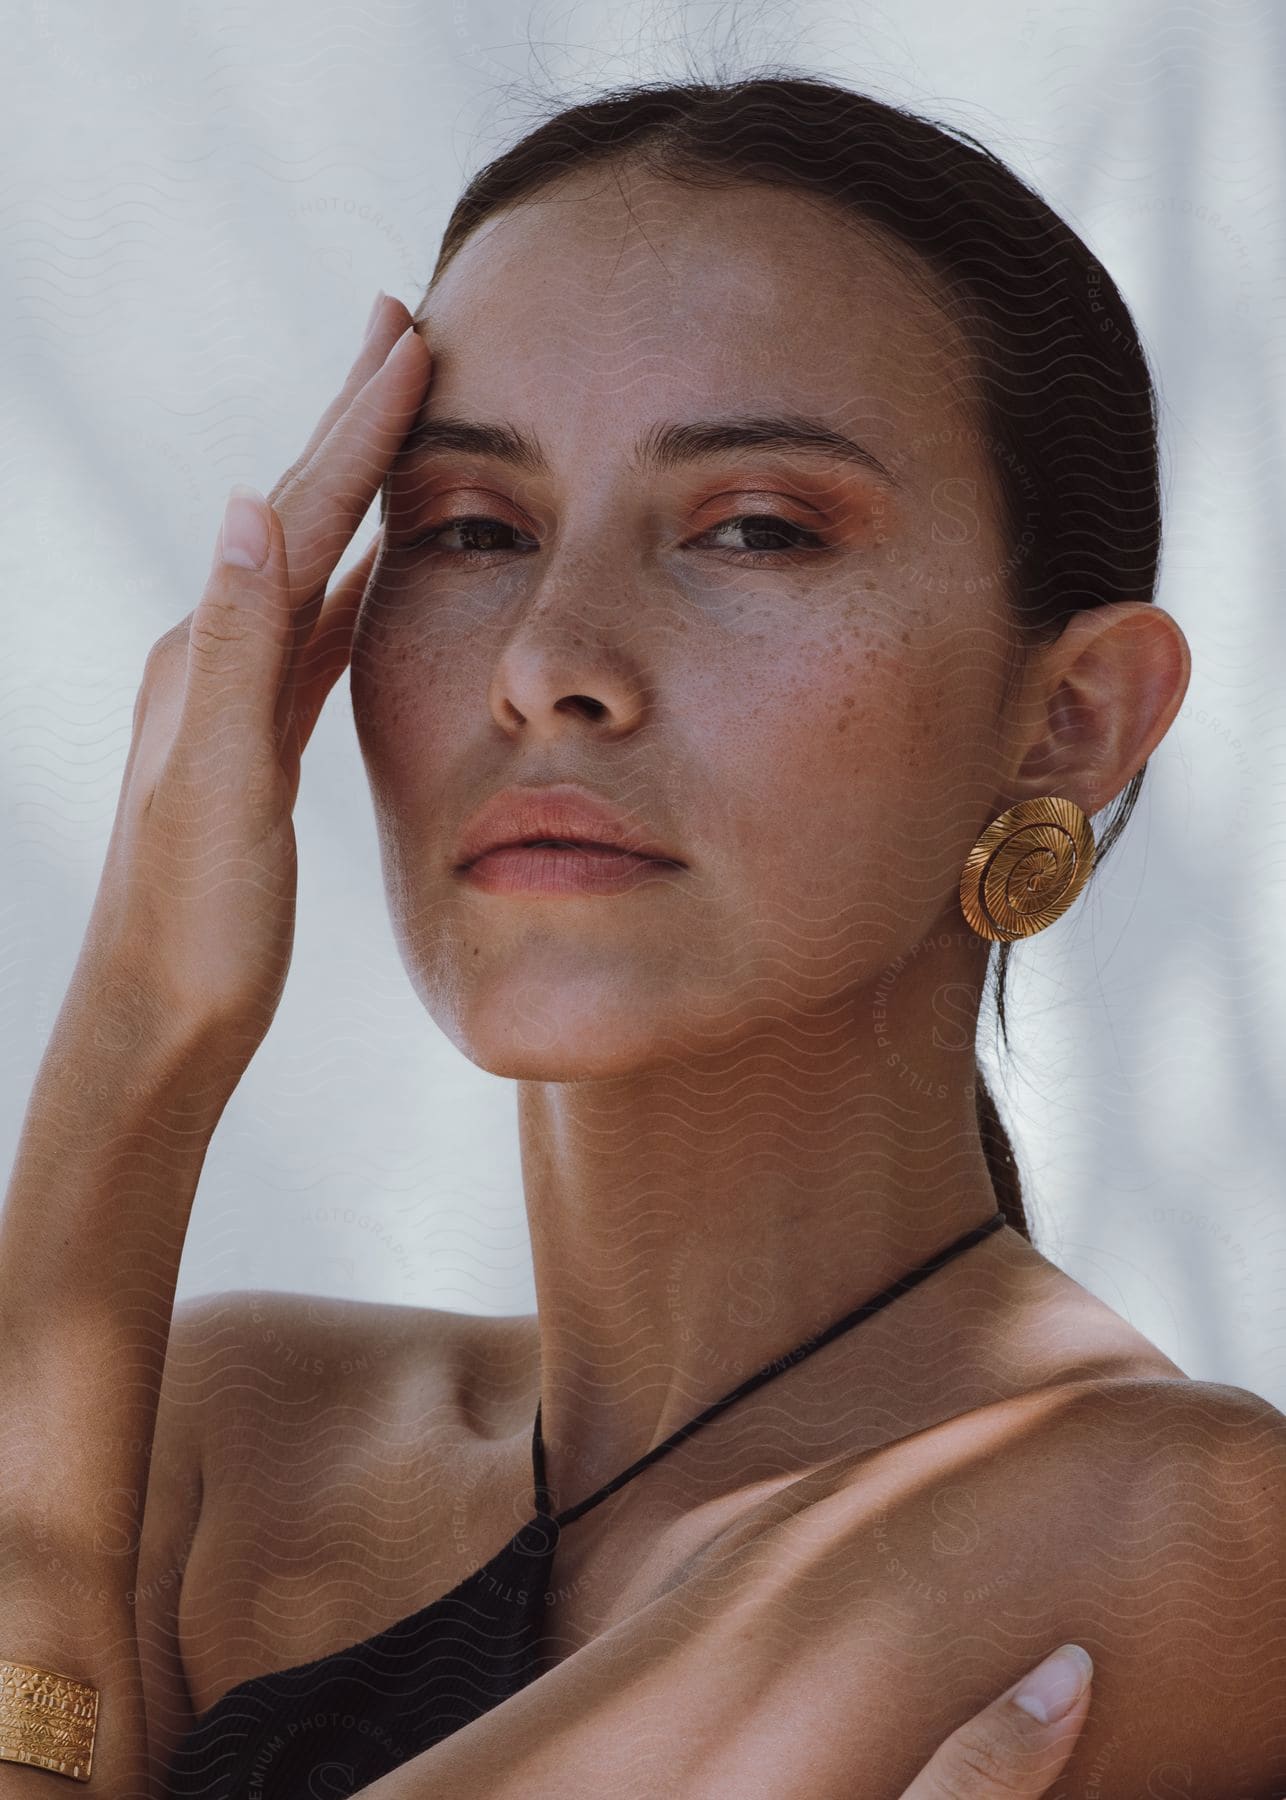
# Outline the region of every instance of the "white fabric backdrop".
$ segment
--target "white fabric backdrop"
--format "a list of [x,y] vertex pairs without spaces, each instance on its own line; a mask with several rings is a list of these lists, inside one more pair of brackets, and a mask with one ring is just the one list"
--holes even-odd
[[[230,483],[273,484],[343,377],[376,288],[416,304],[457,191],[474,168],[534,123],[543,108],[622,80],[745,73],[778,62],[879,93],[969,128],[1036,184],[1085,236],[1124,289],[1155,361],[1166,407],[1168,534],[1162,601],[1189,634],[1195,673],[1181,715],[1153,759],[1136,816],[1084,900],[1013,959],[1014,1061],[1000,1077],[1042,1249],[1198,1377],[1250,1387],[1286,1408],[1286,1056],[1286,805],[1283,262],[1286,12],[1237,0],[1067,0],[1053,8],[1011,0],[785,5],[547,5],[276,0],[255,8],[222,0],[14,0],[0,120],[4,455],[0,590],[0,1141],[7,1169],[40,1056],[75,960],[107,843],[145,651],[198,597]],[[474,1069],[426,1018],[398,962],[384,908],[375,834],[344,681],[332,696],[303,767],[299,933],[286,1000],[211,1144],[187,1242],[179,1293],[264,1286],[505,1314],[534,1308],[511,1084]]]

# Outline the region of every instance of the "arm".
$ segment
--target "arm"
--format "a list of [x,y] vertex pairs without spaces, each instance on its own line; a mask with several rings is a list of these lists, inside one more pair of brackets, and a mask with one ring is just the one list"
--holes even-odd
[[[1056,1651],[1004,1694],[951,1734],[899,1800],[1042,1800],[1065,1767],[1088,1715],[1091,1682],[1077,1662]],[[431,1771],[424,1757],[361,1790],[362,1800],[424,1800],[449,1790],[455,1800],[517,1800],[517,1796],[556,1791],[560,1800],[601,1800],[613,1747],[594,1718],[583,1715],[572,1727],[561,1732],[552,1758],[540,1750],[527,1732],[498,1729],[484,1748],[477,1736],[453,1768],[447,1790],[444,1758],[439,1757]],[[611,1793],[643,1800],[722,1800],[727,1793],[776,1795],[785,1791],[769,1770],[758,1787],[728,1789],[716,1772],[698,1770],[680,1787],[673,1763],[663,1752],[654,1760],[641,1759],[629,1777],[616,1764]],[[826,1800],[868,1800],[866,1777],[859,1759],[848,1780]]]
[[[204,1046],[199,1033],[166,1035],[160,1020],[135,1039],[127,1027],[134,984],[112,980],[88,961],[81,966],[57,1022],[30,1101],[0,1228],[0,1492],[3,1496],[3,1583],[0,1587],[0,1657],[73,1677],[100,1690],[90,1781],[115,1796],[146,1792],[141,1682],[132,1606],[150,1450],[180,1254],[204,1154],[227,1095],[225,1083],[199,1075]],[[33,1776],[8,1761],[0,1763],[0,1796],[30,1796]]]
[[[1199,1800],[1278,1800],[1286,1751],[1286,1419],[1252,1395],[1188,1382],[1113,1382],[997,1405],[861,1459],[846,1481],[823,1469],[758,1510],[717,1558],[488,1714],[362,1792],[373,1800],[515,1800],[545,1791],[578,1800],[608,1792],[625,1799],[845,1800],[898,1794],[929,1776],[935,1751],[1035,1661],[1031,1641],[1084,1643],[1096,1664],[1088,1717],[1062,1776],[1054,1770],[1048,1800],[1132,1800],[1173,1790]],[[980,1525],[962,1557],[956,1527],[964,1515]]]
[[[149,1770],[134,1604],[142,1512],[178,1269],[196,1182],[222,1109],[271,1022],[284,983],[293,939],[295,852],[291,819],[303,753],[327,692],[347,663],[352,631],[379,538],[326,595],[325,583],[370,503],[423,395],[428,360],[403,308],[390,303],[301,457],[258,511],[262,552],[252,568],[220,554],[232,541],[228,517],[202,601],[148,656],[109,850],[81,956],[33,1088],[0,1224],[0,1660],[71,1678],[98,1691],[90,1782],[113,1800],[146,1795],[157,1773]],[[11,1757],[21,1732],[34,1756],[66,1753],[21,1679],[0,1690],[0,1800],[29,1800],[33,1776]]]
[[[996,1455],[977,1445],[955,1475],[935,1476],[906,1507],[884,1509],[878,1575],[860,1585],[849,1579],[864,1531],[860,1483],[841,1493],[824,1542],[806,1549],[801,1581],[765,1607],[729,1655],[752,1730],[720,1736],[709,1770],[734,1791],[773,1742],[774,1722],[789,1718],[807,1752],[773,1792],[781,1800],[828,1800],[847,1768],[865,1770],[873,1794],[899,1790],[942,1734],[1009,1678],[1035,1635],[1083,1643],[1096,1664],[1090,1715],[1049,1800],[1130,1800],[1176,1792],[1200,1800],[1281,1800],[1286,1778],[1286,1418],[1252,1394],[1199,1382],[1123,1381],[1081,1391]],[[960,1421],[976,1438],[984,1420]],[[775,1640],[777,1665],[761,1648]]]
[[179,1303],[174,1310],[148,1471],[145,1513],[139,1545],[134,1619],[140,1658],[149,1766],[155,1778],[168,1768],[176,1745],[196,1721],[180,1641],[180,1606],[186,1572],[195,1544],[204,1501],[203,1446],[213,1425],[222,1370],[221,1359],[210,1351],[208,1321],[227,1296],[204,1296]]
[[[713,1727],[715,1792],[748,1783],[787,1719],[805,1752],[774,1800],[827,1800],[841,1792],[845,1771],[861,1770],[872,1794],[900,1791],[943,1734],[1017,1672],[1035,1635],[1077,1640],[1091,1651],[1096,1671],[1089,1719],[1049,1800],[1128,1800],[1171,1792],[1202,1800],[1281,1800],[1286,1775],[1286,1418],[1252,1394],[1200,1383],[1124,1381],[1088,1387],[989,1453],[983,1415],[956,1422],[965,1441],[955,1472],[941,1466],[899,1505],[855,1483],[822,1504],[798,1547],[798,1573],[722,1638],[725,1667],[737,1670],[726,1718],[732,1725],[740,1701],[743,1730]],[[862,1552],[878,1524],[876,1564]]]

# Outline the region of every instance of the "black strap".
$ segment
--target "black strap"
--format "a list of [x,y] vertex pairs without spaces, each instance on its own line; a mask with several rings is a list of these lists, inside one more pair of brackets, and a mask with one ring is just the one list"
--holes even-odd
[[[556,1525],[570,1524],[745,1395],[830,1342],[916,1286],[1006,1223],[1004,1213],[998,1209],[987,1221],[968,1230],[946,1248],[837,1321],[757,1371],[583,1501],[557,1515]],[[541,1408],[538,1400],[532,1443],[533,1476],[537,1514],[549,1518],[543,1441],[541,1435]]]

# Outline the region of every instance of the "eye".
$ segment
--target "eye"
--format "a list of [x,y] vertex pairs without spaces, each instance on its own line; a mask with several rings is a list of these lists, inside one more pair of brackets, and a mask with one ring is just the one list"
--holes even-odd
[[[482,515],[467,515],[442,522],[405,547],[410,550],[434,549],[464,562],[477,562],[491,555],[520,548],[505,539],[523,539],[523,548],[530,550],[540,547],[516,527],[494,517]],[[714,547],[729,550],[740,561],[753,564],[803,550],[809,552],[827,548],[821,535],[781,516],[761,513],[734,516],[705,531],[696,542],[728,533],[740,533],[753,540],[745,550],[726,545]],[[443,541],[451,533],[459,534],[455,545]]]
[[[411,549],[443,549],[445,553],[467,561],[474,561],[495,551],[513,547],[496,541],[498,535],[503,541],[504,535],[519,536],[518,528],[492,517],[477,515],[467,515],[445,521],[424,534],[407,547]],[[442,543],[443,535],[457,532],[464,541],[462,548]],[[526,542],[533,548],[537,547],[531,539]]]
[[748,551],[742,552],[732,547],[739,560],[752,562],[802,549],[808,551],[826,548],[825,541],[819,534],[777,515],[765,514],[734,515],[701,535],[706,538],[729,532],[743,533],[753,540]]

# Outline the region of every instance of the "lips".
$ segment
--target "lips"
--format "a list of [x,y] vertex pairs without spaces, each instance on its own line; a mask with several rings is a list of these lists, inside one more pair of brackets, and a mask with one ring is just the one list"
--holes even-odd
[[541,845],[626,853],[644,860],[660,861],[678,867],[686,866],[664,842],[614,804],[572,783],[540,787],[511,786],[493,795],[467,819],[456,849],[456,870],[462,871],[490,852],[507,847]]

